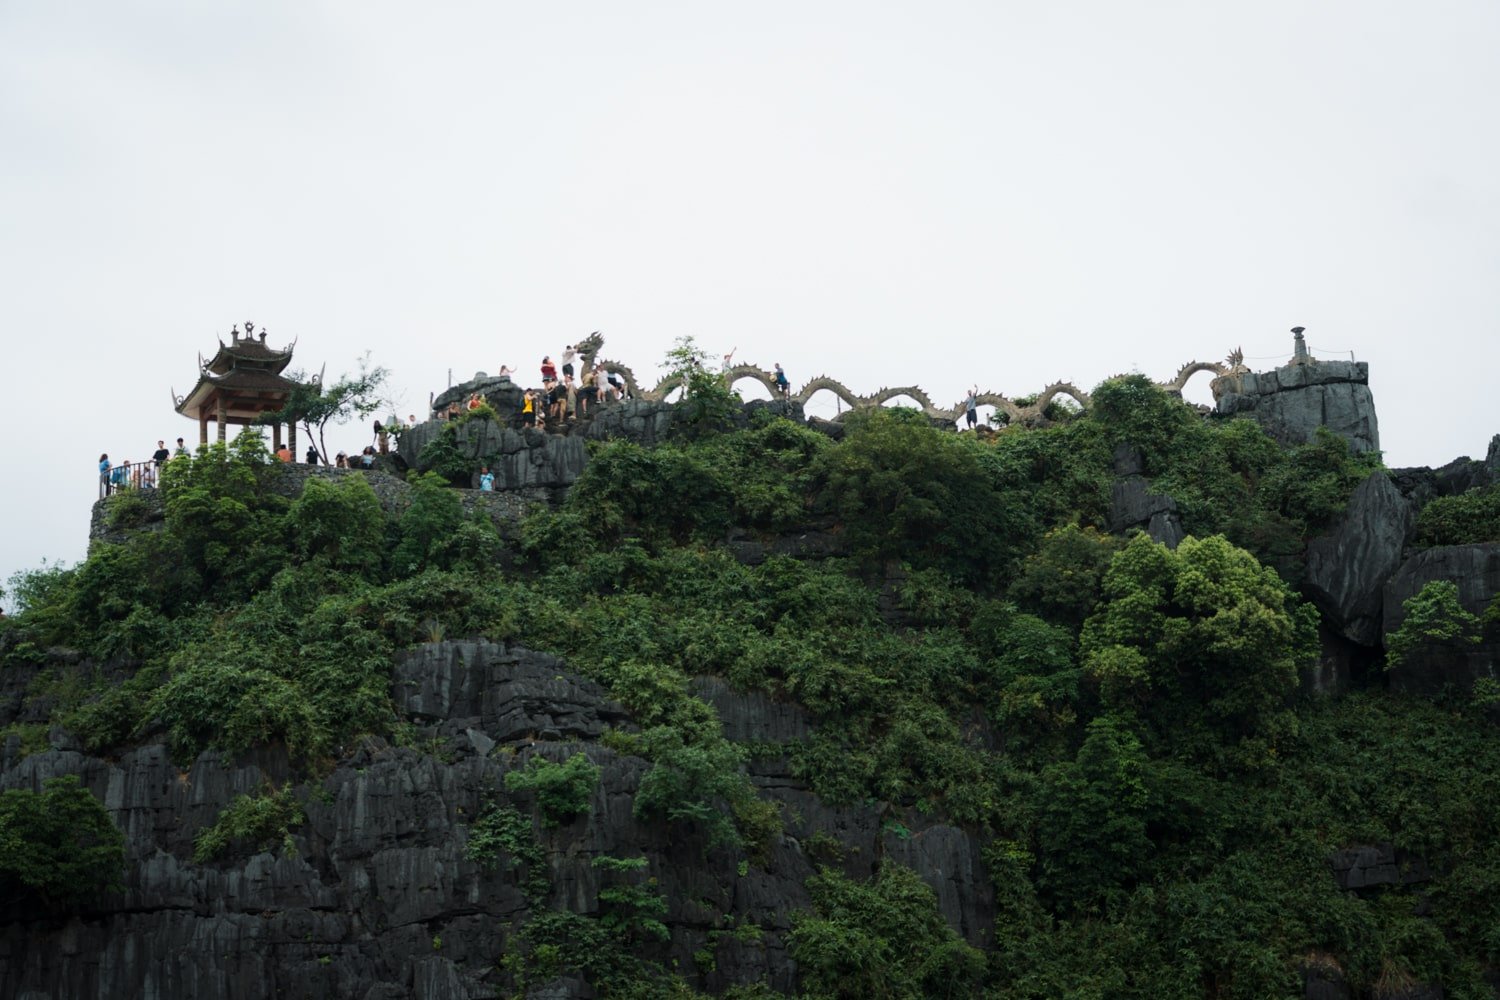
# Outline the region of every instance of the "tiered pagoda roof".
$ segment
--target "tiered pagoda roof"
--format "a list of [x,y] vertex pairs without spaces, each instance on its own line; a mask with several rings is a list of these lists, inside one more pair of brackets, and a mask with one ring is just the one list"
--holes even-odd
[[199,355],[200,376],[192,390],[183,397],[174,397],[176,412],[195,420],[216,419],[222,401],[226,422],[247,423],[266,413],[281,409],[298,383],[279,374],[291,363],[293,345],[278,350],[267,345],[265,329],[256,338],[254,324],[247,322],[243,336],[236,326],[232,331],[229,345],[220,340],[218,352],[206,363]]

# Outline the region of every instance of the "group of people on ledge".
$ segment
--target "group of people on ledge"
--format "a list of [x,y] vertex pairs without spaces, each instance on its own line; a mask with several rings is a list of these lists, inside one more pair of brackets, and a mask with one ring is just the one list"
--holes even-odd
[[112,463],[107,453],[101,454],[98,466],[101,497],[125,489],[148,489],[157,487],[161,469],[169,460],[190,455],[183,438],[178,437],[175,450],[168,450],[164,440],[158,440],[158,447],[148,462],[131,463],[128,459],[117,464]]
[[[549,424],[561,426],[586,416],[590,410],[602,402],[622,400],[629,391],[621,374],[597,364],[587,364],[573,345],[567,345],[561,355],[561,369],[549,355],[543,356],[540,366],[541,387],[525,389],[519,410],[513,415],[520,426],[544,429]],[[475,391],[462,406],[456,401],[434,412],[434,419],[454,420],[489,403]],[[501,365],[498,375],[513,380],[517,372],[508,365]]]

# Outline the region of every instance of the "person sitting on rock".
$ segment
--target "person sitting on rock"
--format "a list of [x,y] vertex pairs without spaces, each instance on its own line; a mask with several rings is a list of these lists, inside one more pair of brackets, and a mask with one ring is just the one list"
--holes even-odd
[[467,402],[467,408],[470,412],[476,410],[484,404],[478,392],[472,393]]

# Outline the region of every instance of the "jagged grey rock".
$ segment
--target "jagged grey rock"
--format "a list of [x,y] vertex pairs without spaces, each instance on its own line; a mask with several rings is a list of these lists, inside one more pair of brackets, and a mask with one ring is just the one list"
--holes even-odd
[[1175,549],[1184,536],[1177,504],[1173,498],[1165,494],[1152,493],[1147,481],[1139,475],[1130,475],[1115,481],[1112,492],[1109,527],[1112,532],[1121,533],[1133,527],[1144,527],[1153,540]]
[[1319,427],[1325,427],[1344,438],[1355,452],[1380,451],[1376,412],[1368,384],[1368,365],[1362,362],[1318,361],[1307,364],[1290,364],[1269,372],[1237,374],[1216,382],[1216,410],[1221,414],[1249,414],[1282,445],[1299,445],[1313,440]]
[[[551,883],[542,906],[597,916],[603,878],[590,859],[603,855],[647,857],[648,875],[665,896],[671,939],[655,956],[709,993],[760,980],[781,991],[796,990],[796,969],[785,949],[791,914],[811,904],[804,883],[824,861],[864,879],[881,856],[911,864],[936,892],[943,916],[973,944],[982,945],[992,937],[993,901],[976,839],[963,830],[880,804],[830,808],[794,776],[785,756],[755,756],[750,779],[783,810],[785,834],[741,874],[738,853],[709,849],[703,829],[634,814],[635,793],[650,764],[599,743],[606,731],[632,729],[632,721],[601,687],[552,656],[477,638],[424,644],[399,655],[392,666],[392,701],[416,722],[418,751],[366,736],[345,747],[334,771],[297,789],[306,820],[291,830],[291,849],[241,850],[205,865],[192,862],[194,839],[236,795],[255,795],[295,777],[285,753],[272,748],[229,761],[210,751],[181,767],[160,743],[149,742],[110,761],[59,748],[26,757],[8,740],[0,788],[40,789],[48,777],[75,773],[103,803],[127,839],[124,887],[68,921],[43,925],[0,899],[0,995],[204,997],[324,996],[387,999],[488,996],[510,985],[499,966],[509,936],[532,912],[513,858],[488,871],[465,854],[471,826],[490,802],[505,802],[534,815],[534,800],[505,790],[504,775],[536,755],[557,763],[584,752],[602,772],[587,813],[555,828],[534,823]],[[707,677],[694,681],[696,691],[717,708],[731,739],[790,748],[809,734],[813,725],[799,707]],[[842,858],[812,858],[801,847],[821,831],[846,844]],[[562,979],[539,989],[538,996],[588,995],[580,982]],[[759,925],[761,940],[712,933],[717,926]],[[0,726],[10,725],[25,704],[0,697]],[[706,949],[714,960],[701,968],[693,956]]]
[[1373,472],[1357,487],[1336,526],[1308,544],[1305,590],[1324,614],[1328,623],[1341,635],[1364,646],[1374,646],[1380,643],[1384,585],[1401,564],[1403,547],[1411,529],[1414,517],[1411,506],[1382,471]]

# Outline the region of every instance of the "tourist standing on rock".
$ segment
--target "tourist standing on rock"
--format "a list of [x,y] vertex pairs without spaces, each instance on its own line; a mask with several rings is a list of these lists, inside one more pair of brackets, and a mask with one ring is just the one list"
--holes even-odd
[[782,397],[786,399],[789,395],[789,381],[782,367],[779,363],[775,363],[774,367],[775,373],[775,383]]
[[548,408],[548,419],[560,426],[564,419],[567,393],[562,384],[554,381],[549,389],[547,398]]
[[737,351],[737,346],[723,356],[721,371],[727,373],[732,366],[733,357]]
[[556,379],[557,375],[557,371],[556,367],[549,356],[544,356],[541,363],[541,375],[544,385]]
[[320,456],[315,446],[309,444],[305,457],[305,463],[309,465],[318,465],[320,462]]
[[111,480],[110,474],[112,466],[107,453],[103,453],[100,458],[98,467],[99,471],[101,488],[102,495],[106,495],[110,492]]
[[159,470],[171,456],[165,445],[164,440],[158,440],[158,448],[153,455],[153,462],[155,467]]
[[564,377],[565,400],[567,417],[571,420],[576,420],[578,413],[578,401],[577,388],[572,373],[566,373]]
[[495,478],[492,472],[491,473],[487,466],[481,468],[481,473],[479,477],[479,490],[487,492],[493,491]]
[[484,404],[478,392],[473,392],[467,401],[467,410],[472,411],[477,410]]
[[575,374],[574,361],[578,355],[573,345],[567,345],[562,355],[562,373],[565,378]]
[[591,406],[596,402],[598,389],[597,384],[597,374],[593,368],[583,374],[582,385],[578,393],[579,415],[586,415]]
[[977,422],[977,383],[969,391],[965,400],[965,413],[967,425],[970,429],[975,429]]
[[625,394],[625,385],[619,373],[611,370],[606,373],[610,396],[617,401],[623,399]]

